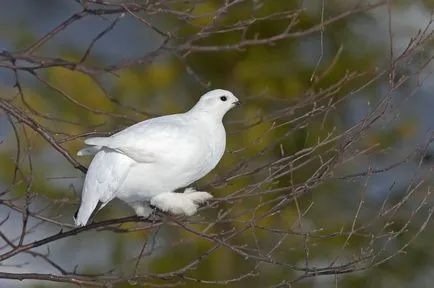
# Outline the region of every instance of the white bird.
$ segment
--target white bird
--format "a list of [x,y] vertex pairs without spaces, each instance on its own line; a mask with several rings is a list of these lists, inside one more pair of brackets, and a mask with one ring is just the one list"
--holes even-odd
[[80,208],[74,215],[75,226],[85,226],[98,204],[100,209],[113,199],[118,198],[129,204],[138,216],[147,217],[153,212],[151,205],[169,213],[185,215],[193,215],[197,210],[198,205],[212,198],[209,193],[188,188],[182,193],[175,192],[175,190],[189,185],[203,177],[216,167],[223,155],[226,143],[226,132],[222,122],[223,116],[232,108],[241,102],[228,90],[217,89],[204,94],[193,108],[184,113],[162,116],[143,121],[127,128],[109,137],[97,137],[85,139],[85,144],[90,146],[79,151],[77,155],[95,155],[88,169],[83,186]]

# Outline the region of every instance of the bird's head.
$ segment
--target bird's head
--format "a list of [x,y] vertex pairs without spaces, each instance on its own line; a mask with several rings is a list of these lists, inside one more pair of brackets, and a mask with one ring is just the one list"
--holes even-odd
[[221,118],[231,109],[236,106],[240,105],[240,101],[229,91],[221,89],[216,89],[206,93],[201,97],[197,103],[190,111],[209,113],[216,116]]

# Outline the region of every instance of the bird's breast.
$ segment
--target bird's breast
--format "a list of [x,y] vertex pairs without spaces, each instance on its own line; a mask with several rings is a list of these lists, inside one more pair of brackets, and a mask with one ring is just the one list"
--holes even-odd
[[180,178],[185,178],[185,183],[182,185],[188,185],[195,181],[196,181],[203,177],[216,167],[216,166],[222,157],[225,149],[226,141],[226,134],[223,125],[215,127],[213,127],[199,133],[192,134],[188,141],[184,142],[180,145],[179,149],[175,149],[174,154],[172,159],[176,159],[176,161],[170,161]]

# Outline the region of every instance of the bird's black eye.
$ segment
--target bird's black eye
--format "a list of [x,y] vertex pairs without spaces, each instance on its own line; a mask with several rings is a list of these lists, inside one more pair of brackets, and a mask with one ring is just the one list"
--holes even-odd
[[227,99],[227,97],[226,96],[222,96],[219,98],[223,101],[226,101]]

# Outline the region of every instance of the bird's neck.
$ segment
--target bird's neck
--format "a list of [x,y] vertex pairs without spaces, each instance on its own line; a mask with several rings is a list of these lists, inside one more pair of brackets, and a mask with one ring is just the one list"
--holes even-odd
[[194,107],[185,114],[189,114],[192,117],[200,121],[203,121],[216,124],[216,123],[220,123],[221,124],[223,119],[224,113],[216,113],[216,111],[210,112],[205,110],[195,109],[195,107]]

